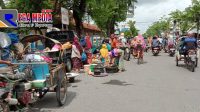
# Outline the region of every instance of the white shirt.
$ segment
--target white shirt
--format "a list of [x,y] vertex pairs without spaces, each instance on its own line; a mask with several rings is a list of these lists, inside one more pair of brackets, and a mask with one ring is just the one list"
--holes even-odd
[[72,51],[71,58],[72,58],[76,57],[81,58],[81,55],[79,51],[74,44],[73,46],[72,44]]
[[158,38],[159,42],[162,43],[163,39],[162,38]]

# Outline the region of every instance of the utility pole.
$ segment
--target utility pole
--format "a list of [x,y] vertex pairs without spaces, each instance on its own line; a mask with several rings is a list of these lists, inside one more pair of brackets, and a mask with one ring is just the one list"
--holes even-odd
[[197,38],[199,41],[199,27],[200,23],[199,18],[200,14],[198,13],[196,17],[197,23]]
[[173,28],[173,37],[175,40],[176,36],[176,32],[177,20],[174,20],[173,23],[174,23]]

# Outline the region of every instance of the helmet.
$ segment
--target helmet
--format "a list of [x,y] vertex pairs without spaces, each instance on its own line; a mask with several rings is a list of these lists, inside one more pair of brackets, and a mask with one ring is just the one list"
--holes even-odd
[[11,40],[7,34],[3,32],[0,32],[0,37],[1,39],[0,44],[0,48],[5,48],[11,45]]

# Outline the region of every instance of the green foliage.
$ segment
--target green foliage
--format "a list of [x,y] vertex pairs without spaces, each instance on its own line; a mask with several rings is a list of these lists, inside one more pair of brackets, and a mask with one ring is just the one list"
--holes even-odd
[[[175,20],[179,23],[180,29],[182,33],[187,33],[185,32],[195,24],[196,24],[198,28],[199,27],[197,23],[198,23],[200,16],[200,0],[192,0],[192,4],[189,8],[188,6],[184,11],[177,10],[173,11],[168,15],[171,17],[167,18],[166,17],[166,21],[163,21],[163,19],[154,23],[150,26],[146,32],[146,35],[151,35],[151,36],[159,34],[162,32],[169,31],[169,26],[170,28],[169,24],[169,20],[171,21]],[[168,22],[166,22],[167,20]]]
[[32,13],[39,12],[43,9],[52,9],[53,4],[50,3],[50,0],[10,0],[10,1],[7,5],[6,7],[10,9],[13,8],[18,9],[19,12],[27,12]]
[[147,29],[146,34],[146,35],[151,36],[157,35],[161,35],[162,32],[165,32],[169,30],[169,20],[165,18],[163,18],[159,21],[155,22]]
[[113,16],[115,12],[114,13],[115,5],[115,0],[90,0],[89,5],[88,3],[89,13],[95,22],[102,30],[106,30],[107,25],[106,24],[112,17]]
[[134,37],[138,35],[139,30],[137,30],[137,28],[135,26],[135,21],[129,21],[128,24],[130,28],[130,29],[124,32],[126,38],[127,37]]
[[0,6],[3,10],[5,8],[5,4],[3,0],[0,0]]
[[139,31],[135,26],[135,21],[129,21],[128,24],[130,28],[130,31],[133,37],[137,36]]
[[136,2],[136,0],[89,0],[88,5],[89,14],[90,14],[92,18],[95,22],[101,29],[106,31],[111,30],[113,29],[117,22],[125,21],[124,20],[126,19],[127,13],[128,10],[131,5],[132,2]]
[[129,29],[128,31],[125,31],[124,34],[126,38],[128,38],[132,37],[132,33]]

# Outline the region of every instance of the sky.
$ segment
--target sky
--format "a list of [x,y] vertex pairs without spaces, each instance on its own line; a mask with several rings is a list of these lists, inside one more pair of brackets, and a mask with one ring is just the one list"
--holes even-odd
[[183,10],[190,5],[191,5],[191,0],[138,0],[138,3],[136,3],[136,7],[135,12],[134,19],[136,22],[136,26],[140,31],[140,33],[144,33],[151,24],[152,26],[152,23],[158,20],[165,15],[168,16],[169,13],[177,9],[182,10]]

